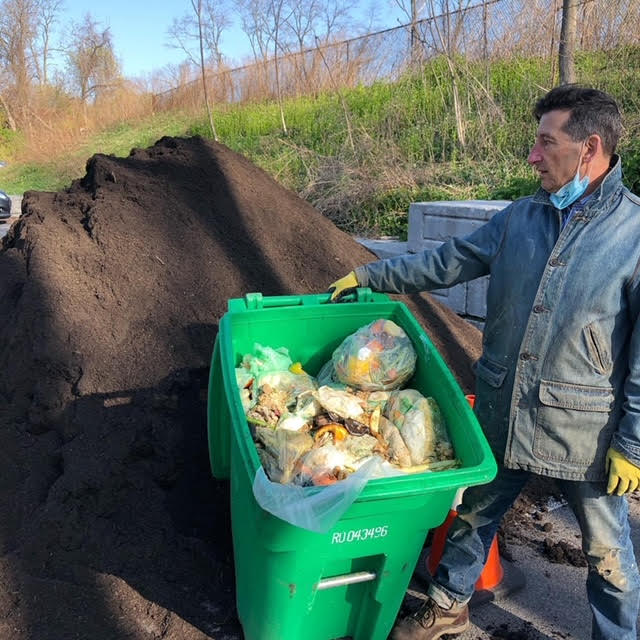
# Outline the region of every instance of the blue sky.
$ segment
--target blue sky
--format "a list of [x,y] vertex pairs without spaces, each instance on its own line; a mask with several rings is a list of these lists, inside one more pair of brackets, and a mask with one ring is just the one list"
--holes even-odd
[[184,52],[164,46],[167,39],[166,32],[174,17],[180,17],[190,5],[189,0],[111,0],[97,3],[85,0],[65,0],[65,10],[63,15],[69,20],[80,21],[88,12],[103,27],[110,27],[113,39],[115,51],[121,61],[124,74],[128,76],[138,76],[159,68],[169,63],[179,63],[184,57]]
[[[124,75],[131,77],[144,75],[169,63],[177,64],[185,58],[184,52],[165,46],[167,39],[166,32],[173,19],[191,11],[191,0],[110,0],[106,2],[99,2],[84,0],[65,0],[65,7],[62,17],[62,26],[70,20],[80,21],[88,11],[101,26],[110,27],[113,38],[115,52],[121,61]],[[223,51],[228,57],[238,61],[251,53],[246,37],[237,26],[224,36]],[[382,28],[398,24],[397,12],[390,10],[391,1],[387,0],[357,0],[361,8],[373,2],[385,17],[379,26]]]

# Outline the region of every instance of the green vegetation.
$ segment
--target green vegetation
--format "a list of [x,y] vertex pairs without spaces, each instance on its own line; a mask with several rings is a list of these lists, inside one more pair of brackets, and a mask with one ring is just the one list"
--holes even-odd
[[[456,119],[455,99],[450,72],[445,59],[435,59],[417,73],[407,73],[396,81],[289,100],[284,105],[288,134],[282,134],[278,104],[270,103],[219,106],[214,113],[219,140],[257,163],[287,187],[297,191],[346,230],[383,235],[405,235],[409,203],[421,200],[482,198],[509,199],[532,193],[537,187],[536,177],[525,161],[536,127],[531,113],[534,102],[552,84],[549,60],[509,58],[486,66],[457,60],[456,79],[461,118]],[[82,175],[87,158],[97,152],[126,156],[132,147],[146,147],[164,135],[210,135],[206,116],[175,113],[162,113],[143,121],[123,123],[95,135],[74,151],[38,165],[17,162],[0,171],[0,188],[12,193],[30,189],[58,190]],[[579,80],[615,94],[626,115],[628,134],[619,147],[625,161],[625,179],[630,187],[640,191],[640,145],[633,134],[640,121],[640,75],[635,72],[640,62],[640,48],[625,47],[613,52],[581,53],[577,61]],[[0,152],[19,156],[21,138],[0,133]]]

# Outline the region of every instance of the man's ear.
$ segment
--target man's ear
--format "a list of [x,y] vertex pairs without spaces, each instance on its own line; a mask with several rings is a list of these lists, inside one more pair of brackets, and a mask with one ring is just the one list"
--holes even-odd
[[585,153],[583,159],[586,162],[590,162],[599,156],[603,154],[602,142],[601,137],[597,134],[591,134],[587,139],[585,143]]

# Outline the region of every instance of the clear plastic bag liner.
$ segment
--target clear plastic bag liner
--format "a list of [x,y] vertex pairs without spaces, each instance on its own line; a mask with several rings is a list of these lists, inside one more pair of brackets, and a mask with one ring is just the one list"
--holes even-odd
[[319,533],[326,533],[336,524],[359,495],[368,481],[373,478],[389,475],[388,466],[375,455],[347,478],[331,485],[320,487],[302,487],[294,485],[270,482],[261,466],[257,471],[253,483],[253,494],[260,507],[279,518],[293,525]]

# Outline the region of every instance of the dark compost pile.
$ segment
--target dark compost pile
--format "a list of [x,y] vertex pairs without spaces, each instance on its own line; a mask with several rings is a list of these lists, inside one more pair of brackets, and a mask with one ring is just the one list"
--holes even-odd
[[[240,629],[234,614],[233,567],[227,485],[210,477],[205,427],[208,368],[219,319],[225,313],[227,300],[255,290],[267,295],[320,292],[355,266],[375,257],[310,206],[240,155],[198,137],[189,139],[164,138],[147,150],[133,150],[127,159],[98,155],[88,160],[86,176],[59,193],[26,192],[22,216],[4,240],[0,255],[0,502],[0,637],[16,640],[240,638]],[[472,363],[480,354],[480,332],[425,294],[404,299],[429,334],[467,393],[473,387]]]

